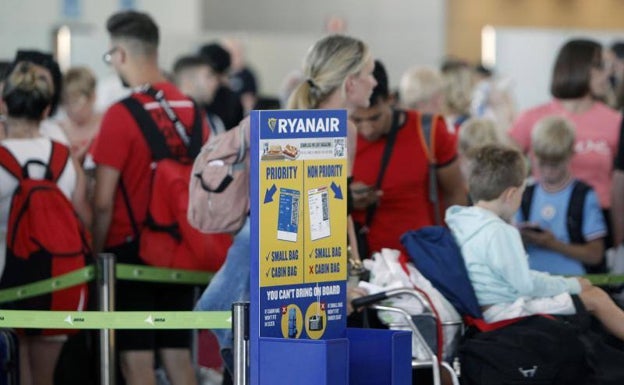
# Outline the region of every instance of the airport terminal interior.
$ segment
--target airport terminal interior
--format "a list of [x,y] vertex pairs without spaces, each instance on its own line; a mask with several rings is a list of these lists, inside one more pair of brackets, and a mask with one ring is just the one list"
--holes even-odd
[[617,0],[99,0],[2,0],[0,15],[0,385],[226,385],[311,384],[332,385],[624,384],[624,191],[624,2]]

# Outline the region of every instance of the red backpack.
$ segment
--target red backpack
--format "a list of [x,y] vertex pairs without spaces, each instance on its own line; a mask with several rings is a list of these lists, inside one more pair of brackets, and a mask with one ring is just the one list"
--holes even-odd
[[194,104],[195,114],[194,123],[190,137],[162,95],[150,87],[143,91],[155,98],[172,121],[183,141],[188,138],[186,159],[181,159],[173,155],[167,145],[165,137],[150,114],[139,101],[132,97],[125,98],[122,102],[134,117],[151,151],[153,160],[149,203],[146,219],[140,229],[131,208],[129,198],[123,183],[119,184],[134,230],[140,241],[139,255],[147,263],[154,266],[195,270],[216,271],[222,265],[232,240],[231,236],[226,234],[204,234],[192,227],[187,220],[187,210],[189,199],[188,189],[193,161],[201,149],[202,143],[202,115],[198,107]]
[[[7,227],[6,246],[6,265],[0,281],[0,288],[8,288],[30,283],[64,274],[84,267],[91,259],[91,252],[85,227],[77,215],[71,202],[58,187],[57,182],[69,159],[69,148],[52,140],[51,156],[47,164],[38,160],[29,160],[22,166],[6,147],[0,145],[0,165],[18,181],[18,185],[13,194]],[[65,310],[74,311],[84,309],[86,305],[87,285],[84,283],[48,294],[17,301],[10,305],[11,308],[35,310]],[[45,179],[30,178],[29,168],[34,165],[45,168]]]

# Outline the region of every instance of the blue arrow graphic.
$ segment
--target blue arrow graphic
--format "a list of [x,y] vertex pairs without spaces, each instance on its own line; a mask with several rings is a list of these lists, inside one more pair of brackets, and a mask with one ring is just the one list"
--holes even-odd
[[332,183],[330,187],[334,193],[334,197],[341,200],[343,199],[342,190],[341,192],[341,187],[333,182]]
[[277,189],[274,183],[270,188],[266,190],[264,201],[265,204],[273,201],[273,196],[277,190]]

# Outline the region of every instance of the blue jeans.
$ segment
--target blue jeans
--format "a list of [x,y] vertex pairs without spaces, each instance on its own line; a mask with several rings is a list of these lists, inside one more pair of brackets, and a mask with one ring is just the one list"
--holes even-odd
[[[242,301],[248,301],[250,296],[250,220],[247,216],[247,220],[239,232],[234,236],[232,245],[228,250],[224,264],[214,276],[200,298],[195,307],[195,311],[230,311],[233,302]],[[231,328],[228,329],[218,329],[212,330],[218,341],[221,350],[233,348],[233,337]]]

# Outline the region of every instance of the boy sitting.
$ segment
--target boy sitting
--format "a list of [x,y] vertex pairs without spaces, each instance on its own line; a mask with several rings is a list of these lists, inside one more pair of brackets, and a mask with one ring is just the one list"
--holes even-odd
[[530,268],[536,270],[559,275],[583,275],[587,273],[584,265],[597,266],[603,261],[604,239],[607,233],[604,217],[595,192],[587,185],[573,177],[569,169],[569,163],[574,152],[575,132],[572,123],[563,117],[552,116],[540,120],[532,132],[532,146],[539,175],[538,183],[532,186],[528,186],[524,193],[521,207],[516,216],[521,235],[527,246]]
[[514,149],[498,145],[487,145],[475,150],[472,155],[469,177],[469,193],[474,203],[472,207],[451,206],[447,211],[446,220],[461,250],[470,279],[486,322],[492,322],[539,313],[562,314],[574,314],[575,310],[570,294],[577,294],[588,311],[601,321],[608,331],[624,341],[624,312],[615,305],[607,294],[583,278],[566,278],[530,270],[520,234],[509,222],[519,207],[525,186],[526,166],[522,154]]

